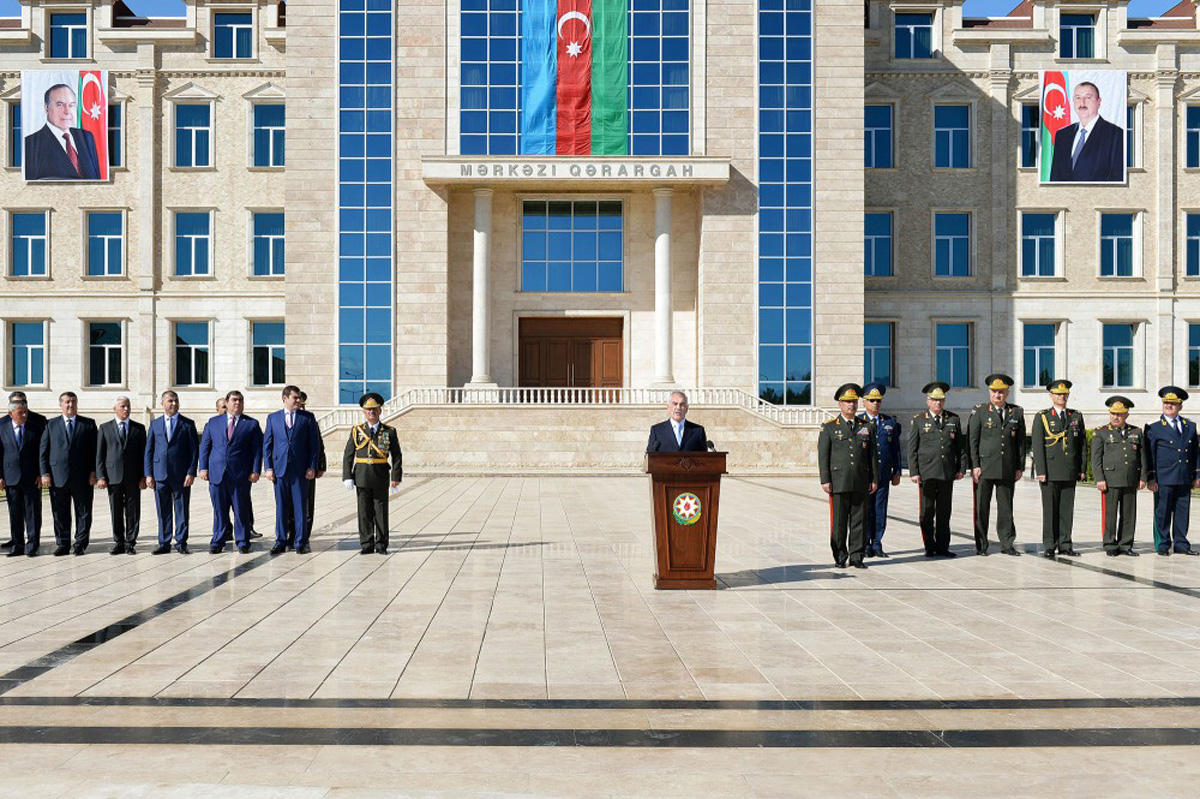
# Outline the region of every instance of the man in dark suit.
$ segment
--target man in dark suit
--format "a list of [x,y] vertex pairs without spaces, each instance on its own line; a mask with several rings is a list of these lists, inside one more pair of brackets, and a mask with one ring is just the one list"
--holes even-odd
[[96,144],[92,132],[72,126],[76,118],[77,99],[74,90],[67,85],[59,83],[49,88],[44,95],[46,125],[24,138],[24,174],[26,180],[99,180],[100,174]]
[[276,506],[276,540],[270,554],[280,554],[291,546],[301,555],[309,550],[305,521],[308,505],[308,496],[315,478],[320,444],[316,421],[312,415],[300,409],[300,389],[289,384],[282,391],[283,408],[271,413],[267,418],[264,444],[265,476],[274,483]]
[[[8,401],[10,409],[14,403],[18,403],[24,408],[28,423],[33,425],[39,430],[43,430],[46,422],[46,417],[28,408],[28,402],[26,394],[19,389],[8,394]],[[42,506],[39,493],[39,499],[34,508],[36,529],[40,531],[42,520]],[[15,539],[11,535],[9,540],[0,545],[4,549],[11,549],[22,555],[21,547],[14,548]],[[36,457],[37,447],[35,446],[34,452]],[[36,480],[40,482],[40,477]],[[40,444],[40,441],[35,443]]]
[[1146,425],[1144,430],[1147,486],[1156,494],[1155,507],[1156,550],[1159,555],[1166,556],[1171,554],[1200,555],[1200,550],[1191,549],[1188,539],[1191,489],[1200,487],[1200,454],[1198,450],[1197,427],[1194,422],[1179,415],[1183,402],[1188,399],[1188,392],[1176,386],[1166,386],[1159,390],[1163,410],[1161,418]]
[[[327,472],[327,459],[323,439],[318,428],[318,436],[319,450],[315,478],[310,485],[310,489],[307,496],[307,504],[304,522],[304,541],[307,542],[311,536],[315,512],[315,490],[317,486],[317,481]],[[307,395],[302,389],[300,395],[299,410],[308,413],[306,409]],[[317,418],[312,413],[308,414],[313,418],[314,426]]]
[[646,452],[707,451],[707,439],[705,430],[702,426],[686,420],[688,409],[687,395],[680,391],[673,391],[670,396],[667,406],[670,418],[651,427]]
[[212,417],[203,430],[198,455],[199,477],[211,483],[209,490],[214,516],[210,553],[216,554],[222,551],[230,531],[229,512],[233,509],[233,534],[240,553],[250,553],[248,513],[251,503],[250,486],[258,480],[262,470],[263,436],[258,421],[243,414],[244,398],[240,391],[230,391],[226,396],[227,409],[225,414]]
[[834,395],[841,414],[822,424],[818,439],[818,462],[821,487],[830,498],[830,543],[837,568],[853,567],[863,569],[866,509],[873,493],[877,490],[878,469],[876,428],[874,424],[856,415],[858,401],[863,387],[853,383],[847,383],[838,388]]
[[[909,429],[907,450],[910,480],[917,484],[919,493],[919,517],[926,557],[957,557],[950,549],[950,521],[954,482],[963,478],[969,461],[964,427],[958,415],[944,408],[950,386],[941,380],[925,385],[921,392],[926,396],[927,411],[914,416]],[[1001,550],[1015,555],[1016,549]]]
[[1072,101],[1078,121],[1058,130],[1054,137],[1054,148],[1050,182],[1120,182],[1124,180],[1125,151],[1125,134],[1123,129],[1100,116],[1101,97],[1097,86],[1090,82],[1080,82],[1075,88]]
[[[49,488],[52,514],[57,547],[54,554],[59,557],[73,551],[76,556],[83,555],[89,542],[96,475],[97,429],[93,419],[77,415],[77,394],[68,391],[60,394],[59,401],[62,414],[49,420],[40,443],[39,460],[43,487]],[[71,532],[72,510],[75,524],[74,542],[72,547]]]
[[96,461],[97,487],[107,489],[112,521],[114,544],[110,554],[135,554],[135,546],[140,527],[141,503],[140,492],[146,485],[144,466],[144,456],[146,444],[146,427],[130,419],[131,403],[127,396],[119,396],[114,405],[114,419],[102,423],[99,428]]
[[8,418],[0,422],[0,488],[5,490],[9,514],[11,539],[14,544],[7,556],[14,557],[24,554],[32,557],[37,554],[40,541],[41,513],[41,498],[39,460],[40,439],[44,431],[44,417],[30,413],[22,393],[19,399],[10,397]]
[[172,528],[174,527],[175,549],[182,554],[190,553],[187,544],[190,507],[190,489],[195,479],[198,462],[198,439],[194,422],[180,413],[177,393],[168,389],[160,396],[164,415],[152,421],[147,433],[147,443],[144,459],[144,469],[147,475],[147,487],[154,489],[158,518],[158,546],[152,554],[165,554],[171,551]]

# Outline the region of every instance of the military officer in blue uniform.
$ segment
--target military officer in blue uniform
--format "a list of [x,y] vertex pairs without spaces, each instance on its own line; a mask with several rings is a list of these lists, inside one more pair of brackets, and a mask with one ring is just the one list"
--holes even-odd
[[901,424],[895,417],[881,412],[881,404],[887,388],[881,383],[873,382],[864,386],[863,402],[865,411],[858,416],[875,428],[877,447],[877,487],[873,500],[867,501],[864,539],[865,537],[865,557],[888,557],[882,546],[882,538],[886,529],[889,492],[889,487],[901,483],[900,452]]
[[864,546],[864,524],[867,507],[876,488],[877,461],[875,429],[855,414],[861,389],[857,384],[849,383],[840,386],[834,395],[840,410],[839,415],[823,424],[818,437],[818,463],[822,488],[830,498],[831,547],[837,567],[867,568],[863,562]]
[[1156,493],[1155,522],[1159,537],[1156,543],[1158,555],[1181,554],[1196,555],[1200,552],[1191,549],[1187,536],[1189,522],[1190,492],[1193,487],[1200,487],[1200,473],[1198,473],[1197,428],[1194,422],[1178,414],[1189,393],[1176,386],[1166,386],[1159,391],[1163,410],[1161,418],[1146,425],[1144,432],[1146,459],[1146,481],[1150,490]]
[[990,511],[993,493],[996,497],[997,513],[997,531],[1002,551],[1015,549],[1015,525],[1013,515],[1014,488],[1023,475],[1026,432],[1023,407],[1008,402],[1009,392],[1015,381],[1008,375],[996,372],[985,379],[990,401],[973,407],[967,423],[968,453],[971,467],[974,492],[974,528],[977,554],[987,556],[989,547],[988,532]]
[[1127,397],[1116,395],[1105,401],[1110,413],[1110,423],[1095,430],[1091,444],[1091,463],[1096,486],[1101,493],[1102,507],[1102,542],[1107,556],[1134,555],[1140,554],[1133,548],[1137,511],[1137,490],[1145,488],[1144,473],[1145,449],[1143,431],[1126,423],[1129,410],[1134,405]]
[[1078,481],[1085,479],[1086,430],[1082,413],[1067,407],[1072,381],[1058,378],[1047,385],[1052,401],[1051,408],[1039,411],[1034,420],[1032,434],[1032,458],[1042,497],[1043,527],[1043,556],[1052,559],[1057,555],[1078,556],[1073,547],[1072,535],[1075,489]]
[[946,382],[936,381],[923,387],[928,410],[913,417],[907,440],[908,460],[910,479],[919,486],[920,522],[926,557],[957,557],[950,549],[950,521],[954,482],[963,478],[968,462],[965,431],[958,414],[945,410],[945,400],[950,387]]

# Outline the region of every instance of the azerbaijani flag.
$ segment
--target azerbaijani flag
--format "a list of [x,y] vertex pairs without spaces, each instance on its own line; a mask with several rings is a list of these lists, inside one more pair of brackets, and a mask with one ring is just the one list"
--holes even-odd
[[1067,92],[1067,73],[1063,71],[1044,71],[1042,79],[1042,112],[1039,172],[1041,181],[1045,182],[1050,180],[1054,151],[1054,138],[1057,132],[1071,123],[1070,101]]
[[627,0],[525,0],[522,11],[521,56],[523,75],[521,90],[520,153],[524,155],[627,155],[628,111],[628,39]]
[[108,137],[108,121],[107,72],[95,70],[79,70],[77,99],[78,126],[91,133],[95,142],[100,181],[107,180],[109,176]]

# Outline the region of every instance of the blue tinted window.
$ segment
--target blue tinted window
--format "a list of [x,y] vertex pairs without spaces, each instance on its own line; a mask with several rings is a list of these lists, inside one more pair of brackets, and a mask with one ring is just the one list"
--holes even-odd
[[875,323],[869,322],[864,324],[864,383],[879,382],[886,386],[893,386],[893,327],[891,323]]
[[253,274],[257,276],[279,276],[284,274],[284,214],[280,212],[254,212],[252,216],[253,235],[252,239],[253,261]]
[[1195,386],[1200,385],[1200,325],[1196,324],[1188,324],[1188,354],[1189,386]]
[[896,58],[903,59],[931,58],[933,53],[932,47],[933,29],[933,14],[910,14],[896,13],[895,18],[894,49]]
[[1186,110],[1186,166],[1190,168],[1200,168],[1200,105],[1187,105]]
[[108,160],[111,167],[123,166],[123,137],[124,123],[123,106],[118,103],[108,105]]
[[965,387],[971,384],[970,368],[971,364],[971,331],[969,323],[942,323],[936,325],[936,379],[947,383],[952,387]]
[[214,31],[213,54],[215,58],[253,58],[253,22],[251,13],[215,13],[214,18]]
[[1200,276],[1200,213],[1188,213],[1185,221],[1186,243],[1186,275],[1191,276]]
[[965,105],[939,105],[934,108],[934,166],[938,168],[967,168],[971,166],[970,137],[970,108]]
[[43,211],[34,213],[14,213],[10,215],[12,261],[10,274],[14,277],[43,277],[47,275],[47,216]]
[[1051,213],[1034,213],[1022,212],[1021,217],[1021,276],[1047,277],[1056,275],[1055,249],[1056,245],[1056,215]]
[[87,266],[89,276],[107,276],[123,274],[123,215],[119,212],[87,212]]
[[21,124],[21,108],[20,103],[11,103],[8,110],[9,116],[10,151],[9,156],[9,165],[13,167],[22,167],[23,139]]
[[206,167],[211,165],[211,106],[207,104],[177,104],[175,108],[175,167]]
[[865,275],[875,277],[892,275],[893,254],[892,245],[892,213],[873,212],[865,214]]
[[57,59],[87,59],[87,22],[85,13],[51,13],[50,18],[50,36],[49,57]]
[[1020,150],[1021,168],[1032,168],[1037,166],[1038,152],[1038,140],[1040,129],[1039,106],[1031,104],[1022,104],[1021,109],[1021,129]]
[[1101,217],[1100,232],[1100,275],[1107,277],[1129,277],[1134,275],[1134,237],[1133,233],[1134,215],[1130,213],[1102,213]]
[[935,275],[943,277],[962,277],[969,276],[971,272],[970,215],[966,213],[934,213],[934,241]]
[[1088,14],[1078,14],[1060,13],[1060,58],[1094,58],[1094,44],[1095,16]]
[[286,382],[285,333],[284,323],[280,321],[252,322],[252,384],[257,386],[270,385],[281,385]]
[[253,107],[253,165],[261,167],[283,167],[285,160],[285,106],[281,104],[258,104]]
[[606,201],[525,201],[522,210],[522,291],[618,292],[623,290],[623,220],[621,203]]
[[175,327],[175,366],[174,383],[179,386],[204,385],[209,382],[210,356],[209,345],[209,326],[207,322],[176,322]]
[[1134,326],[1130,324],[1104,324],[1102,336],[1102,388],[1117,388],[1132,387],[1134,383]]
[[1055,376],[1055,325],[1051,323],[1032,323],[1023,325],[1023,386],[1046,386]]
[[39,322],[13,322],[10,327],[11,350],[10,355],[11,370],[10,384],[14,386],[33,386],[45,384],[45,362],[44,323]]
[[865,109],[865,167],[870,168],[891,168],[893,164],[893,109],[891,105],[867,105]]
[[211,273],[210,259],[211,247],[210,214],[206,212],[176,212],[175,217],[175,274],[181,276],[207,275]]

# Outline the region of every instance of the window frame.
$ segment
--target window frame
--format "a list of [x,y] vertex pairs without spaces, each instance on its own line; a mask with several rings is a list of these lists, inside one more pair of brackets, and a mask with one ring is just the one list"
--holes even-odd
[[[123,208],[103,207],[85,207],[80,209],[81,215],[81,235],[82,239],[81,262],[82,273],[81,277],[85,280],[105,280],[122,279],[128,277],[128,222],[127,209]],[[118,214],[121,224],[120,240],[121,246],[120,265],[120,271],[116,273],[91,274],[90,249],[91,241],[90,220],[93,213],[110,214]]]
[[[210,46],[208,56],[209,60],[223,63],[234,62],[248,62],[258,60],[259,56],[258,29],[258,6],[256,4],[249,6],[234,6],[220,5],[210,6]],[[232,42],[233,54],[229,56],[218,56],[217,51],[217,41],[218,17],[224,15],[245,15],[250,17],[250,25],[239,25],[227,26],[236,31],[248,27],[250,34],[250,51],[248,55],[237,55],[237,38],[235,33]]]
[[[1190,236],[1188,230],[1188,221],[1190,217],[1196,217],[1198,228],[1200,228],[1200,207],[1185,207],[1180,210],[1182,216],[1180,224],[1181,234],[1181,248],[1183,267],[1183,273],[1182,277],[1186,280],[1195,280],[1200,279],[1200,229],[1195,237]],[[1194,274],[1189,271],[1189,245],[1193,240],[1196,244],[1196,262],[1197,270]]]
[[[93,61],[94,44],[92,33],[92,9],[90,5],[72,6],[46,8],[44,23],[45,28],[44,51],[43,59],[56,63]],[[70,55],[54,55],[53,47],[54,17],[72,14],[83,14],[84,22],[82,26],[77,25],[65,26],[68,30],[78,30],[82,28],[84,39],[84,54],[78,55],[74,54],[73,36],[68,38]]]
[[[622,296],[630,293],[628,263],[630,245],[628,218],[630,199],[627,195],[618,194],[570,195],[551,195],[521,194],[516,197],[517,232],[516,285],[514,290],[517,294],[532,296],[557,296],[568,295],[591,296]],[[524,284],[524,206],[526,202],[567,202],[572,204],[572,221],[575,216],[575,204],[582,202],[607,203],[617,202],[621,207],[621,288],[617,290],[579,290],[574,288],[574,258],[570,259],[573,288],[563,291],[548,289],[525,289]],[[597,270],[603,259],[599,259],[599,238],[597,238]],[[551,260],[547,248],[547,267]],[[597,287],[599,285],[599,271],[597,271]],[[547,273],[547,287],[550,279]]]
[[[4,319],[5,346],[4,351],[6,363],[3,377],[7,389],[47,389],[51,383],[49,374],[50,358],[50,343],[49,330],[50,320],[46,318],[23,318],[18,317]],[[40,324],[42,328],[42,334],[40,348],[42,363],[42,383],[17,383],[15,372],[16,365],[15,340],[14,326],[18,324]]]
[[[16,281],[48,281],[53,279],[52,268],[53,261],[51,248],[53,239],[51,223],[52,209],[46,208],[31,208],[16,207],[7,209],[4,217],[6,228],[6,243],[8,268],[5,274],[6,278]],[[14,216],[27,214],[43,214],[44,256],[43,272],[39,274],[19,275],[15,274],[16,259],[15,255],[16,245],[14,227]]]
[[[1143,223],[1144,211],[1140,209],[1116,208],[1096,208],[1096,245],[1095,249],[1096,277],[1105,281],[1136,280],[1143,278],[1143,252],[1144,244]],[[1104,235],[1102,231],[1103,219],[1104,215],[1131,215],[1131,252],[1133,261],[1130,275],[1103,275]],[[1114,271],[1118,267],[1114,258]]]
[[[930,163],[934,172],[950,172],[970,170],[975,169],[975,149],[973,139],[975,128],[975,113],[974,102],[968,101],[939,100],[932,103],[931,115]],[[962,128],[937,128],[937,112],[939,108],[965,108],[967,116],[965,133],[967,145],[967,162],[965,166],[950,165],[946,166],[939,166],[937,162],[937,143],[939,130],[946,131],[950,134],[950,149],[948,154],[953,162],[953,155],[954,131],[960,131]]]
[[[1183,109],[1182,118],[1183,134],[1181,138],[1181,160],[1184,171],[1191,172],[1200,171],[1200,99],[1192,99],[1192,101],[1181,103]],[[1196,109],[1197,127],[1189,127],[1189,118],[1191,109]],[[1188,160],[1189,152],[1193,140],[1195,143],[1196,159],[1194,163]]]
[[1125,146],[1126,150],[1126,172],[1134,170],[1144,170],[1143,157],[1144,102],[1131,100],[1127,103],[1126,134]]
[[[1065,355],[1065,349],[1062,345],[1062,339],[1065,322],[1060,319],[1021,318],[1016,320],[1020,326],[1021,338],[1021,389],[1026,390],[1045,389],[1046,385],[1042,383],[1032,383],[1026,382],[1025,365],[1025,358],[1027,347],[1025,343],[1025,327],[1032,325],[1046,325],[1052,327],[1052,341],[1050,347],[1054,367],[1051,371],[1051,379],[1057,374],[1065,374],[1065,363],[1060,363],[1060,354]],[[1037,364],[1041,366],[1041,358],[1037,357]]]
[[1200,344],[1193,346],[1191,343],[1191,336],[1192,328],[1196,328],[1200,333],[1200,320],[1189,318],[1183,320],[1185,327],[1186,344],[1185,351],[1185,363],[1184,368],[1188,376],[1187,387],[1193,387],[1200,386],[1200,372],[1194,381],[1192,377],[1192,362],[1193,354],[1200,362]]
[[[1061,208],[1019,208],[1016,229],[1017,276],[1019,280],[1040,281],[1065,279],[1065,228],[1066,210]],[[1054,261],[1052,274],[1025,274],[1024,251],[1025,235],[1023,227],[1024,218],[1026,214],[1041,215],[1052,215],[1054,219]]]
[[[965,382],[957,385],[952,379],[944,379],[953,388],[969,388],[973,386],[976,369],[974,362],[975,350],[975,321],[969,319],[951,318],[933,320],[933,334],[931,338],[932,354],[932,380],[944,380],[938,373],[938,353],[943,349],[957,349],[957,347],[943,347],[938,344],[938,329],[944,325],[965,325],[967,329],[967,374]],[[953,372],[953,362],[951,368]]]
[[[248,277],[254,280],[280,280],[286,277],[286,237],[287,215],[284,207],[252,207],[247,209],[247,255]],[[255,219],[258,214],[276,214],[283,216],[284,233],[277,237],[273,236],[267,237],[272,241],[277,239],[284,252],[284,266],[283,271],[276,273],[272,271],[264,274],[256,274],[255,269],[256,240],[257,236],[255,229]],[[274,252],[274,244],[271,251]]]
[[[1072,9],[1068,11],[1060,6],[1058,18],[1058,45],[1056,58],[1061,61],[1094,61],[1099,59],[1098,39],[1100,34],[1100,23],[1098,11],[1091,9]],[[1069,28],[1071,32],[1072,55],[1064,54],[1064,45],[1066,41],[1065,31],[1069,26],[1063,19],[1064,17],[1081,18],[1086,17],[1090,19],[1092,25],[1071,24]],[[1083,56],[1076,54],[1078,47],[1078,30],[1091,30],[1091,55]]]
[[[864,169],[875,170],[897,170],[897,128],[896,121],[898,117],[898,104],[893,101],[868,101],[864,103]],[[865,159],[867,148],[866,143],[868,139],[873,145],[874,137],[871,131],[882,130],[878,128],[870,128],[866,126],[865,112],[868,107],[883,107],[888,108],[890,114],[888,132],[890,146],[889,151],[889,157],[890,165],[885,167],[865,164]]]
[[[286,150],[286,102],[282,99],[264,99],[250,100],[249,107],[249,123],[247,157],[247,169],[254,171],[260,171],[281,172],[285,170]],[[284,138],[281,144],[285,158],[279,163],[256,164],[257,149],[256,144],[256,134],[259,129],[256,122],[257,108],[267,106],[277,106],[284,109],[284,126],[280,128],[264,127],[263,130],[274,131],[279,130]],[[270,155],[274,156],[275,140],[273,134],[270,138]]]
[[[109,109],[108,148],[110,170],[117,170],[128,171],[127,126],[128,117],[129,99],[124,97],[117,99],[110,97],[108,104]],[[120,125],[115,128],[111,125],[112,117],[112,111],[114,107],[119,109],[120,115]],[[120,159],[119,163],[113,163],[113,158],[114,150]],[[118,146],[114,148],[113,143],[114,132],[118,139]]]
[[[182,389],[211,388],[214,383],[215,359],[213,352],[214,345],[213,336],[213,318],[196,318],[180,317],[169,319],[171,341],[170,362],[171,389]],[[203,383],[195,382],[185,384],[179,383],[178,366],[178,350],[181,345],[175,340],[178,338],[177,329],[178,324],[200,324],[206,325],[206,343],[204,347],[208,354],[208,370],[207,381]],[[192,356],[191,369],[195,372],[195,351],[200,348],[194,345],[183,345],[192,350]]]
[[[282,317],[247,318],[249,351],[247,385],[255,389],[281,387],[286,384],[286,319]],[[284,333],[284,344],[278,345],[263,345],[271,354],[277,348],[283,352],[284,374],[280,380],[261,383],[255,382],[255,352],[258,348],[254,339],[255,326],[261,323],[282,325]],[[269,361],[268,366],[269,377],[274,378],[274,369]]]
[[[215,101],[211,99],[180,99],[171,101],[170,170],[184,172],[215,171]],[[184,106],[207,106],[209,115],[207,128],[186,128],[192,131],[206,129],[208,133],[207,157],[208,163],[204,165],[179,165],[178,138],[180,128],[178,118],[179,108]],[[193,162],[195,159],[195,133],[192,133],[192,146]]]
[[[877,347],[870,347],[866,342],[866,325],[885,325],[888,330],[888,338],[889,380],[884,384],[888,389],[898,388],[896,364],[896,341],[897,319],[864,319],[864,370],[863,377],[864,383],[872,382],[876,380],[875,376],[868,377],[866,367],[866,352],[869,348],[874,352],[883,348]],[[875,361],[876,356],[872,354],[872,365]]]
[[[864,209],[864,277],[870,279],[877,279],[892,278],[896,276],[896,208],[877,208],[869,207]],[[866,243],[869,240],[873,241],[880,237],[872,237],[866,230],[866,216],[872,214],[885,215],[889,218],[888,251],[888,272],[884,274],[874,274],[867,271],[869,267],[875,260],[868,255]],[[875,248],[871,247],[871,255]]]
[[[924,61],[937,59],[941,53],[940,6],[905,6],[902,10],[892,7],[890,31],[890,54],[893,61]],[[901,15],[909,16],[918,15],[927,15],[930,19],[930,54],[926,56],[900,56],[898,48],[898,34],[899,26],[896,18]]]
[[[83,328],[83,385],[89,388],[124,389],[128,387],[128,366],[126,354],[127,334],[127,319],[101,318],[82,318]],[[121,379],[116,382],[97,383],[92,381],[91,361],[92,349],[97,346],[102,347],[107,351],[115,348],[119,352],[121,375]],[[91,343],[91,328],[93,324],[117,324],[120,336],[120,343],[116,345],[95,345]],[[106,356],[105,361],[105,371],[108,372],[109,364]]]
[[[215,215],[217,209],[213,208],[169,208],[171,234],[169,240],[171,270],[168,276],[170,279],[185,280],[210,280],[215,279]],[[179,264],[177,255],[178,227],[178,217],[179,213],[202,213],[207,215],[209,220],[207,237],[208,241],[208,271],[204,274],[196,274],[193,264],[192,274],[184,275],[179,273]]]
[[19,171],[23,169],[23,131],[21,127],[21,99],[6,99],[4,103],[6,115],[4,122],[8,146],[5,154],[4,169],[11,171]]
[[[1022,102],[1017,103],[1020,115],[1018,121],[1019,132],[1018,139],[1018,169],[1023,171],[1034,172],[1038,170],[1040,158],[1040,134],[1041,130],[1040,119],[1040,106],[1036,103]],[[1025,128],[1025,109],[1033,109],[1036,125],[1032,128],[1033,134],[1033,155],[1032,164],[1027,166],[1021,163],[1024,157],[1024,144],[1026,131],[1031,129]]]
[[[1146,320],[1112,319],[1101,318],[1096,321],[1100,324],[1099,346],[1098,381],[1100,390],[1122,389],[1131,390],[1140,390],[1144,389],[1143,340]],[[1104,382],[1104,365],[1105,353],[1107,346],[1104,342],[1104,331],[1106,327],[1112,325],[1126,325],[1132,328],[1131,343],[1129,347],[1131,354],[1131,385],[1109,384]]]
[[[930,276],[936,280],[966,280],[975,277],[976,258],[975,245],[976,240],[975,229],[975,214],[970,209],[954,208],[932,208],[930,212],[929,242],[930,246]],[[967,231],[968,257],[967,271],[966,275],[939,275],[937,271],[937,245],[938,237],[936,226],[938,216],[945,214],[966,214],[968,225]]]

